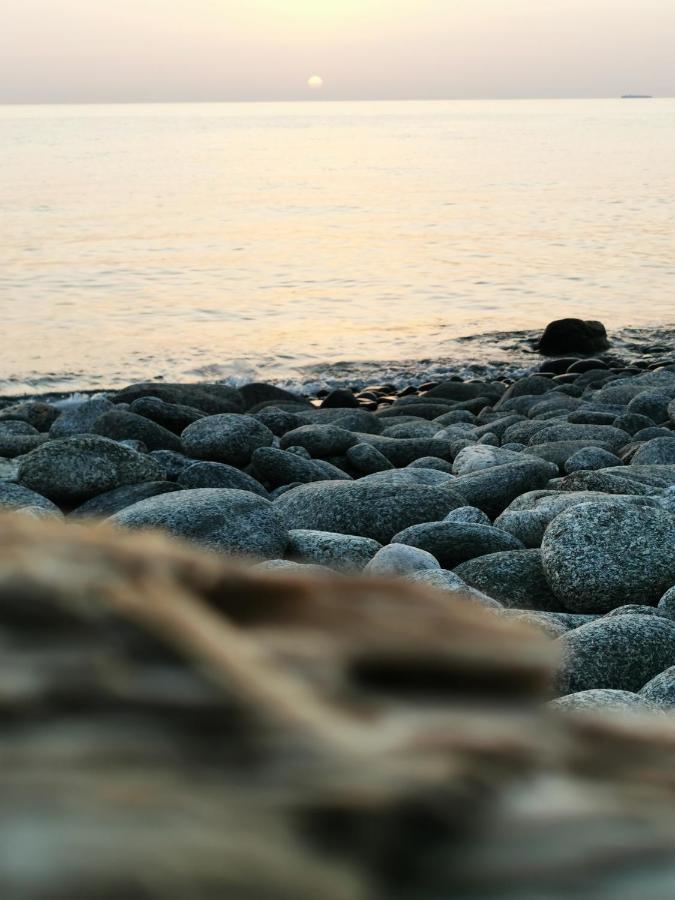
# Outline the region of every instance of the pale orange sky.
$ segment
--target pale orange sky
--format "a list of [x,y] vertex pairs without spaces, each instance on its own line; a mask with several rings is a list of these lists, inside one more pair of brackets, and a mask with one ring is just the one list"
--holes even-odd
[[[351,0],[0,0],[0,102],[90,102],[123,101],[426,98],[615,96],[629,91],[665,96],[675,95],[675,0]],[[311,90],[306,83],[311,74],[323,76],[324,88]]]

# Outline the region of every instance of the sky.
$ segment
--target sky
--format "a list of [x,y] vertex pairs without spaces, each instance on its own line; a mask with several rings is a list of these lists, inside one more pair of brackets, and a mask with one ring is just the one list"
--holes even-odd
[[[631,92],[675,96],[675,0],[0,0],[0,103],[344,99],[406,99],[532,97],[602,97]],[[323,87],[307,85],[312,74],[323,78]]]

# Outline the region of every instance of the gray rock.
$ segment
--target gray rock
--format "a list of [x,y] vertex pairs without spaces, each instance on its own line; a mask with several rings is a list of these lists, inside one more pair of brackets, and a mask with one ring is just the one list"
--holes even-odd
[[500,513],[517,497],[525,492],[544,487],[557,473],[557,467],[550,463],[534,458],[522,458],[517,462],[509,463],[458,477],[453,483],[453,488],[465,498],[465,505],[475,506],[483,510],[491,519]]
[[49,441],[22,458],[17,476],[22,484],[58,503],[77,505],[92,497],[123,485],[165,480],[164,470],[158,463],[147,455],[140,454],[104,437],[92,435],[82,435]]
[[527,610],[523,610],[510,608],[503,610],[502,615],[508,618],[525,624],[533,627],[544,633],[548,638],[555,639],[565,634],[570,630],[570,626],[553,614],[541,611]]
[[668,437],[659,437],[648,441],[641,446],[634,455],[631,461],[631,465],[675,465],[675,435]]
[[675,710],[675,664],[657,675],[644,685],[639,691],[639,696],[644,700],[654,707],[664,710],[672,711]]
[[563,424],[550,425],[532,435],[529,441],[530,445],[561,441],[587,441],[589,446],[595,446],[599,444],[611,451],[617,450],[630,441],[630,435],[626,432],[613,426],[595,425],[577,425],[567,423]]
[[387,577],[393,577],[403,575],[422,570],[440,569],[441,567],[437,559],[430,553],[414,547],[394,543],[381,548],[373,557],[366,567],[365,571],[373,575]]
[[443,521],[461,523],[465,523],[491,526],[492,523],[487,515],[481,510],[476,507],[468,506],[464,506],[457,509],[453,510],[445,517]]
[[652,427],[646,427],[637,432],[633,436],[633,441],[642,443],[658,437],[673,437],[673,432],[671,429],[660,426],[654,426]]
[[60,511],[57,506],[44,496],[24,486],[4,481],[0,481],[0,509],[5,510],[15,510],[29,508],[36,508],[60,515]]
[[663,595],[660,599],[657,606],[662,615],[666,615],[670,618],[675,619],[675,585],[672,585]]
[[186,489],[213,488],[233,489],[249,491],[269,499],[268,492],[255,478],[236,468],[223,463],[207,462],[193,463],[181,471],[176,479],[179,485]]
[[19,463],[19,459],[8,459],[0,456],[0,482],[12,482],[16,480],[18,476]]
[[364,474],[373,474],[382,471],[390,470],[394,468],[392,464],[377,448],[372,445],[363,443],[358,443],[347,450],[346,455],[347,459],[353,468],[358,472]]
[[649,428],[654,427],[654,422],[647,417],[632,413],[627,413],[616,417],[613,423],[614,427],[621,429],[625,431],[635,438],[636,434]]
[[48,435],[37,432],[33,434],[0,434],[0,456],[7,458],[16,458],[25,455],[48,441]]
[[670,395],[657,390],[652,389],[643,391],[638,394],[631,399],[627,406],[628,413],[636,414],[646,416],[655,423],[665,422],[668,418],[668,406],[672,399]]
[[508,532],[520,541],[525,548],[533,549],[540,548],[547,525],[554,515],[547,516],[536,510],[530,510],[506,509],[495,521],[495,526]]
[[22,436],[31,435],[33,436],[41,434],[36,428],[27,422],[19,420],[7,420],[5,421],[0,421],[0,438],[19,435]]
[[649,616],[661,615],[661,612],[656,607],[637,604],[627,604],[616,608],[605,614],[605,618],[621,615],[651,615]]
[[324,566],[312,564],[306,564],[285,559],[274,559],[261,562],[252,567],[256,571],[277,573],[278,572],[314,578],[336,578],[336,571]]
[[547,528],[542,543],[542,560],[547,579],[553,591],[566,609],[578,612],[606,612],[639,598],[646,604],[656,603],[667,587],[675,581],[675,516],[664,510],[637,506],[619,501],[611,503],[589,503],[573,507],[559,514]]
[[380,472],[365,476],[359,479],[360,483],[365,484],[416,485],[423,486],[450,486],[457,480],[449,473],[436,469],[427,469],[411,467],[406,468]]
[[614,711],[631,710],[637,711],[651,709],[650,704],[633,692],[613,689],[591,689],[565,695],[550,702],[549,706],[554,709],[562,711],[588,711],[592,712],[606,710]]
[[571,492],[592,491],[616,495],[642,495],[646,496],[660,493],[658,488],[644,484],[641,480],[632,478],[629,465],[619,468],[605,469],[593,471],[587,470],[575,472],[562,478],[557,485],[558,490],[562,492]]
[[51,404],[38,401],[22,401],[0,409],[0,421],[12,420],[27,422],[40,432],[48,432],[53,423],[59,415],[59,410]]
[[480,444],[475,444],[466,447],[459,452],[454,460],[452,469],[453,473],[460,476],[514,462],[518,463],[523,460],[522,454],[495,447]]
[[293,454],[303,459],[307,460],[311,460],[312,458],[311,454],[305,448],[301,446],[292,445],[285,448],[285,452]]
[[408,464],[407,468],[414,468],[433,469],[450,474],[452,471],[452,463],[446,460],[441,459],[437,457],[432,457],[426,456],[417,459]]
[[457,602],[466,602],[496,610],[501,610],[501,605],[494,599],[467,585],[451,571],[443,569],[429,569],[425,570],[418,570],[405,576],[406,580],[453,594],[453,600]]
[[132,403],[139,398],[152,396],[174,405],[193,407],[210,415],[241,412],[245,406],[242,396],[236,389],[220,384],[179,384],[163,382],[145,382],[131,385],[117,392],[113,399],[114,403]]
[[438,433],[439,429],[435,423],[425,421],[423,422],[414,422],[402,423],[391,425],[384,429],[382,433],[383,436],[399,439],[419,439],[434,438]]
[[275,407],[268,407],[254,414],[255,418],[271,430],[275,436],[282,436],[287,432],[299,427],[303,424],[302,418],[297,414],[281,410]]
[[180,490],[179,486],[174,483],[166,481],[152,481],[139,484],[125,485],[92,498],[71,512],[71,517],[80,518],[107,518],[136,503],[149,498]]
[[315,458],[326,458],[344,453],[350,447],[359,441],[352,432],[334,425],[326,424],[304,425],[285,433],[281,438],[280,445],[283,450],[293,445],[303,447]]
[[270,447],[274,440],[274,435],[263,423],[248,415],[223,414],[205,417],[188,426],[181,435],[183,447],[186,454],[195,458],[220,462],[236,466],[244,466],[249,463],[255,450],[261,447]]
[[637,691],[656,675],[675,663],[675,623],[665,618],[640,615],[627,615],[602,618],[573,630],[559,639],[564,661],[559,674],[558,682],[564,694],[598,688]]
[[179,436],[188,425],[206,416],[204,412],[193,407],[169,403],[157,397],[143,397],[131,402],[130,411],[151,420],[160,426]]
[[429,522],[413,525],[396,534],[392,539],[392,543],[404,544],[424,550],[432,554],[440,563],[443,568],[451,569],[463,562],[477,557],[502,551],[523,549],[523,545],[511,535],[491,526],[479,525],[461,522]]
[[620,458],[608,451],[597,447],[586,447],[588,448],[578,450],[568,457],[564,465],[564,470],[568,475],[580,470],[596,470],[608,467],[621,466],[622,462]]
[[451,459],[453,455],[451,446],[448,440],[436,438],[389,438],[382,435],[371,435],[358,433],[359,442],[373,444],[395,467],[403,467],[424,456],[432,456],[444,459]]
[[481,397],[485,397],[494,400],[498,399],[505,391],[505,386],[499,382],[486,383],[486,382],[475,381],[464,382],[449,381],[441,383],[427,391],[424,396],[428,398],[443,398],[458,401],[470,400]]
[[92,426],[91,433],[119,441],[129,439],[142,442],[150,450],[171,450],[179,453],[182,449],[181,440],[172,432],[141,415],[124,410],[114,409],[101,415]]
[[441,427],[447,426],[460,423],[464,423],[473,424],[476,416],[469,411],[462,409],[455,409],[444,413],[436,418],[434,421]]
[[540,551],[536,549],[514,550],[493,553],[469,560],[456,567],[456,573],[467,583],[500,601],[503,606],[516,609],[555,612],[561,610],[561,604],[552,592],[544,573]]
[[382,544],[369,538],[324,531],[296,529],[289,531],[289,540],[286,555],[299,562],[315,564],[339,571],[356,572],[365,568],[380,550]]
[[264,558],[278,558],[284,555],[288,542],[288,532],[274,504],[250,492],[224,489],[195,489],[166,494],[141,501],[115,514],[110,521],[122,526],[135,529],[160,528],[178,537],[197,542],[208,548],[240,556]]
[[252,382],[239,387],[238,390],[244,401],[246,410],[265,402],[286,403],[286,402],[310,406],[309,401],[302,397],[278,386],[260,382]]
[[307,460],[295,454],[272,447],[263,447],[255,450],[252,457],[251,466],[253,472],[256,477],[273,488],[296,482],[305,484],[322,481],[351,480],[350,476],[328,462],[321,460]]
[[175,481],[184,470],[195,463],[195,461],[181,453],[168,450],[159,450],[148,453],[150,457],[161,466],[168,480]]
[[423,486],[408,484],[365,483],[365,478],[357,481],[323,482],[301,486],[279,497],[274,503],[290,529],[307,529],[358,535],[371,538],[383,544],[389,543],[394,534],[413,524],[439,519],[464,502],[450,488],[442,486]]
[[[568,460],[579,452],[583,452],[591,450],[601,450],[608,453],[607,447],[589,446],[588,441],[552,441],[554,442],[530,444],[527,449],[526,453],[554,463],[563,471]],[[609,462],[605,462],[600,468],[623,463],[613,454],[609,454]]]

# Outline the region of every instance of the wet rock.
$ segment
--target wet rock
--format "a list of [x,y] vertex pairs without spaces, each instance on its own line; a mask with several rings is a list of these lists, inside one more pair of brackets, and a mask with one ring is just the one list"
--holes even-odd
[[75,518],[107,518],[136,503],[149,498],[180,490],[179,486],[174,483],[166,481],[150,481],[138,484],[125,485],[95,496],[75,509],[70,515]]
[[366,567],[366,571],[373,576],[392,577],[404,575],[423,570],[440,570],[441,566],[437,559],[429,552],[414,547],[396,543],[392,543],[378,550]]
[[381,543],[368,538],[331,532],[300,529],[289,530],[289,541],[286,553],[290,558],[303,563],[315,564],[339,571],[356,572],[365,568],[381,549]]
[[650,709],[650,704],[645,699],[630,691],[611,689],[591,689],[566,695],[550,702],[549,706],[553,709],[563,711],[619,711],[623,710],[644,711]]
[[180,439],[170,431],[144,416],[123,410],[114,409],[101,415],[92,426],[91,433],[119,441],[129,439],[142,442],[150,450],[172,450],[179,453],[182,448]]
[[188,455],[198,459],[220,462],[236,466],[244,466],[249,463],[255,450],[261,447],[270,447],[274,441],[274,435],[263,423],[248,415],[223,414],[205,417],[187,427],[181,437],[183,448]]
[[254,451],[251,463],[252,472],[260,481],[274,488],[295,482],[306,484],[323,481],[347,480],[351,481],[351,477],[343,471],[326,461],[322,460],[305,459],[297,454],[271,447],[261,447]]
[[658,508],[640,507],[618,500],[614,502],[584,504],[570,508],[556,516],[546,530],[542,543],[542,560],[547,579],[554,593],[567,609],[578,612],[605,612],[639,598],[644,604],[656,603],[667,587],[675,581],[675,516]]
[[151,420],[160,426],[179,436],[187,426],[204,417],[206,413],[193,407],[168,403],[156,397],[143,397],[132,402],[129,408],[131,412]]
[[0,422],[8,420],[24,421],[30,424],[39,432],[48,432],[51,426],[59,415],[59,410],[50,404],[38,401],[23,401],[0,409]]
[[428,522],[411,526],[397,533],[392,539],[392,543],[404,544],[424,550],[433,555],[440,563],[443,568],[451,569],[463,562],[477,557],[502,551],[523,549],[523,545],[511,535],[491,526],[479,525],[462,522],[450,522],[446,520],[439,522]]
[[232,466],[226,464],[213,462],[200,462],[194,463],[192,460],[190,465],[183,469],[178,475],[176,480],[180,486],[186,489],[213,488],[232,489],[250,491],[268,499],[268,493],[261,483],[250,475]]
[[49,433],[51,438],[67,437],[90,433],[96,421],[105,413],[115,409],[114,403],[103,397],[95,397],[90,399],[68,405],[61,411],[50,427]]
[[601,322],[592,320],[583,320],[575,318],[566,318],[550,322],[546,327],[543,334],[538,343],[537,348],[540,353],[553,356],[567,354],[594,354],[609,349],[609,344],[605,327]]
[[137,529],[160,528],[176,536],[196,542],[208,548],[234,555],[261,558],[278,558],[284,555],[288,542],[288,532],[278,511],[272,503],[248,491],[221,489],[195,489],[153,497],[137,503],[115,514],[110,520],[120,526]]
[[544,572],[540,551],[536,549],[497,552],[472,559],[457,566],[456,573],[467,583],[500,601],[506,607],[519,609],[558,612],[561,608],[560,602],[551,590]]
[[321,408],[358,408],[359,402],[350,390],[337,389],[330,392],[323,400],[321,404]]
[[675,664],[653,678],[639,690],[638,695],[652,706],[664,710],[671,711],[675,710]]
[[180,384],[160,382],[145,382],[131,385],[117,392],[112,399],[115,404],[124,403],[130,404],[143,397],[156,397],[170,404],[195,408],[209,415],[242,412],[244,405],[243,398],[236,389],[223,385],[193,384]]
[[15,510],[27,508],[36,508],[60,515],[60,509],[46,497],[24,486],[4,481],[0,481],[0,510]]
[[19,466],[18,479],[24,485],[58,503],[77,505],[94,496],[124,485],[165,479],[164,471],[160,465],[150,457],[131,450],[110,439],[94,435],[82,435],[50,441],[23,457]]

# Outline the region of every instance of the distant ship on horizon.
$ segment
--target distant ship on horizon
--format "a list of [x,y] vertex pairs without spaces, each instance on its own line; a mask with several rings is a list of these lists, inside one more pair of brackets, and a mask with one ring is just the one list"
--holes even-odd
[[627,94],[621,95],[621,99],[653,99],[653,95],[641,94]]

